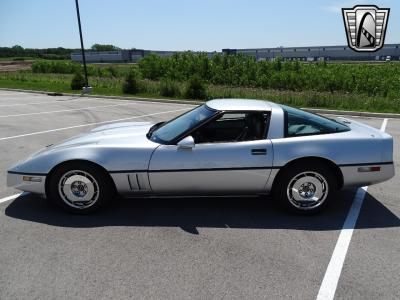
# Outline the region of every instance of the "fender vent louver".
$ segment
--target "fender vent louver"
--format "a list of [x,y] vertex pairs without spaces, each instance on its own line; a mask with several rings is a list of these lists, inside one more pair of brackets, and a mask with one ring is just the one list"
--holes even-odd
[[145,173],[130,173],[132,174],[128,174],[127,177],[130,189],[133,191],[148,191],[150,187],[149,185],[148,178],[147,174]]

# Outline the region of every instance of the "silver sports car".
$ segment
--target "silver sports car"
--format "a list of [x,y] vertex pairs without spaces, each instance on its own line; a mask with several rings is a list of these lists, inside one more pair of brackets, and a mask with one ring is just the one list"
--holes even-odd
[[272,198],[294,212],[309,214],[319,211],[327,205],[336,191],[345,186],[360,186],[378,183],[394,177],[393,152],[393,140],[390,135],[356,121],[340,118],[333,120],[290,107],[260,100],[223,99],[210,101],[187,112],[170,121],[154,124],[139,122],[112,124],[96,128],[87,133],[74,137],[59,144],[49,146],[12,167],[8,171],[7,185],[25,191],[40,194],[72,212],[85,213],[97,210],[111,200],[116,192],[125,196],[163,196],[236,195],[261,195],[272,194]]

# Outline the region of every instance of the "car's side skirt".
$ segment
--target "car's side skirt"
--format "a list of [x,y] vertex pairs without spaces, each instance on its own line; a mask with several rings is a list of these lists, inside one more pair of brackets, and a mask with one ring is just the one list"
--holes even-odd
[[[272,167],[265,167],[235,168],[218,168],[196,169],[160,170],[138,170],[134,171],[127,170],[110,172],[119,193],[126,195],[137,194],[141,195],[144,194],[169,194],[173,195],[186,194],[198,195],[239,194],[268,194],[271,190],[281,167],[276,166]],[[378,183],[389,179],[394,176],[394,167],[393,162],[384,162],[380,163],[363,163],[338,165],[343,175],[344,186],[357,186]],[[361,168],[370,166],[380,166],[379,171],[363,172]],[[179,185],[185,186],[185,190],[181,191],[176,186],[170,183],[179,181]],[[248,180],[248,178],[252,179],[242,188],[239,182]]]
[[[154,194],[190,194],[194,195],[211,194],[247,194],[268,193],[270,185],[269,179],[272,181],[278,170],[273,167],[251,167],[247,168],[221,168],[193,169],[165,170],[151,170],[147,172],[145,170],[135,171],[118,171],[110,172],[119,193],[124,195],[153,193]],[[273,177],[269,178],[272,172]]]

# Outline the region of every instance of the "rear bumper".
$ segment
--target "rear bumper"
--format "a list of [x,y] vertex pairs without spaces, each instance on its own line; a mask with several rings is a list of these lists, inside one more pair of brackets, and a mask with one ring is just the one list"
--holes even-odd
[[[365,164],[361,165],[343,166],[340,167],[343,175],[343,186],[362,186],[375,184],[386,181],[390,179],[395,175],[394,164],[392,163],[386,163],[384,164],[375,164],[369,165]],[[371,167],[380,167],[379,171],[367,171]]]
[[13,172],[8,171],[7,176],[7,187],[13,187],[22,191],[30,192],[42,195],[45,195],[45,184],[46,176],[44,175],[31,174],[27,173],[28,174]]

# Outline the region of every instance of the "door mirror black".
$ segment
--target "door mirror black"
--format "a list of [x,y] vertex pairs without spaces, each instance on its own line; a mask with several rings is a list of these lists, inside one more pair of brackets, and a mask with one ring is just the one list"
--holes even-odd
[[192,136],[188,136],[186,137],[177,143],[178,148],[183,149],[191,149],[195,147],[195,143],[193,138]]

